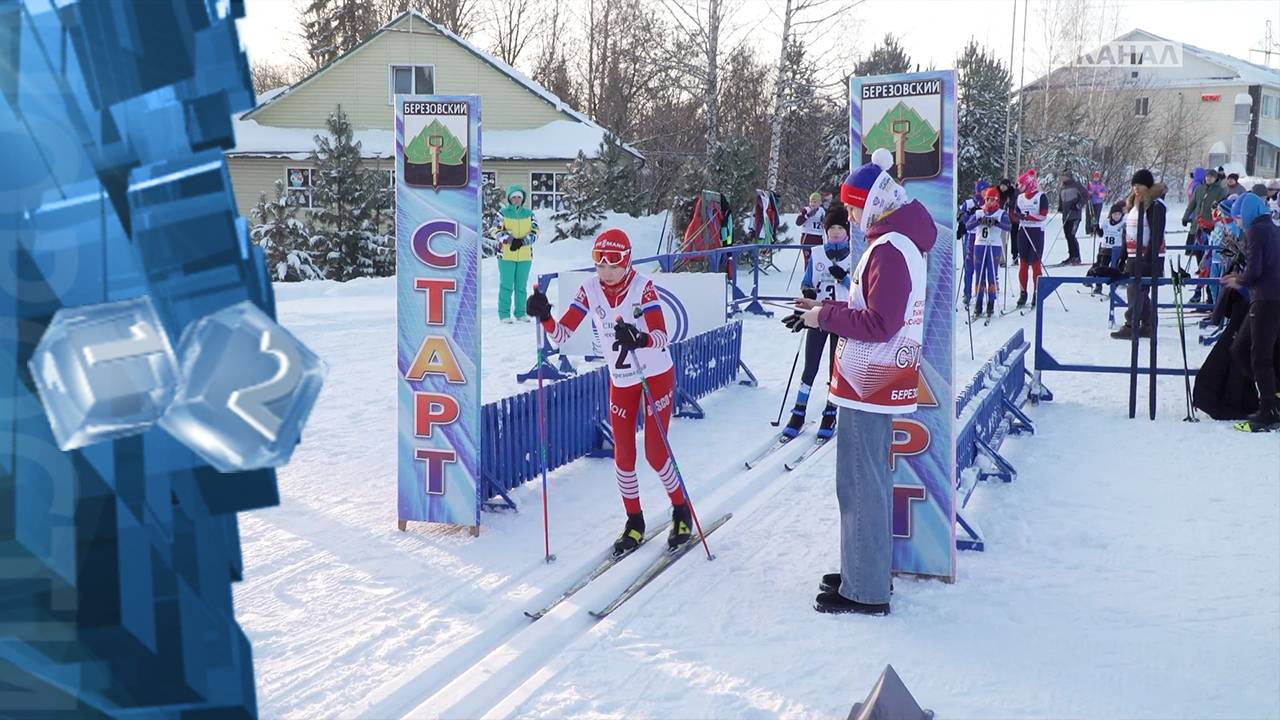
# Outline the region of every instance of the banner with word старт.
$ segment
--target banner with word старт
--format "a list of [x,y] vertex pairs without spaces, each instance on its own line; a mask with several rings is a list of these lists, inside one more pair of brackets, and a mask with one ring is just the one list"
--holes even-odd
[[893,420],[893,572],[931,575],[954,581],[956,565],[955,533],[954,264],[954,206],[956,195],[956,88],[954,70],[850,78],[850,134],[851,168],[870,162],[873,151],[886,147],[895,159],[890,172],[905,188],[909,197],[923,203],[937,226],[937,242],[927,256],[927,292],[917,411]]
[[480,453],[481,378],[480,273],[482,232],[480,105],[478,96],[396,95],[395,100],[395,167],[397,291],[397,428],[398,520],[403,531],[406,521],[425,521],[470,526],[476,534],[480,523],[481,464]]

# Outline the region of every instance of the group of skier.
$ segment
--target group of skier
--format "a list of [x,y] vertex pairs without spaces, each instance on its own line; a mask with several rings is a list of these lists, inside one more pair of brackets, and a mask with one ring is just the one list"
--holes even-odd
[[[966,309],[972,304],[971,316],[976,317],[993,316],[995,312],[995,299],[999,292],[998,267],[1006,266],[1002,250],[1007,245],[1011,251],[1010,261],[1017,263],[1020,291],[1016,306],[1035,305],[1035,286],[1043,273],[1044,229],[1049,219],[1049,198],[1040,188],[1036,170],[1029,169],[1019,175],[1016,186],[1009,179],[1002,179],[996,187],[983,180],[976,182],[973,196],[962,203],[957,214],[958,238],[963,238],[963,299]],[[1028,280],[1033,294],[1028,296]]]
[[[936,241],[935,224],[923,205],[910,199],[889,172],[893,158],[884,150],[873,153],[873,161],[850,172],[840,190],[840,204],[824,208],[816,195],[799,223],[811,234],[821,233],[821,242],[813,244],[794,312],[783,319],[789,329],[808,332],[806,362],[795,408],[781,438],[794,438],[803,428],[809,395],[825,348],[830,361],[831,375],[828,399],[818,432],[820,440],[837,437],[837,496],[841,519],[840,569],[819,578],[815,608],[821,612],[889,613],[892,554],[890,453],[893,415],[915,411],[923,333],[927,253]],[[565,341],[587,319],[606,356],[615,475],[626,518],[613,552],[619,558],[635,550],[647,537],[636,474],[637,415],[644,413],[645,457],[667,490],[672,518],[667,547],[673,552],[692,545],[697,520],[666,438],[673,404],[674,375],[666,327],[653,281],[631,265],[631,242],[623,231],[613,227],[595,237],[591,256],[597,272],[580,286],[571,305],[555,318],[548,297],[536,285],[523,308],[556,343]],[[867,246],[856,254],[850,240],[856,226]]]

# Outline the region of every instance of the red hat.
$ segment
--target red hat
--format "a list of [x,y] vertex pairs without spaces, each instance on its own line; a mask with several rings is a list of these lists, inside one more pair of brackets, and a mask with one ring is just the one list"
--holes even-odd
[[1038,182],[1036,170],[1032,168],[1026,170],[1019,176],[1017,181],[1019,189],[1025,192],[1034,192],[1038,187]]
[[1101,175],[1100,171],[1094,171],[1092,174],[1092,179],[1097,180],[1101,179]]
[[630,262],[631,244],[629,238],[624,231],[618,228],[609,228],[600,233],[594,240],[592,250],[593,261],[597,264],[614,265],[623,265]]
[[984,206],[992,204],[993,200],[997,205],[1000,201],[1000,192],[998,187],[989,187],[983,191]]

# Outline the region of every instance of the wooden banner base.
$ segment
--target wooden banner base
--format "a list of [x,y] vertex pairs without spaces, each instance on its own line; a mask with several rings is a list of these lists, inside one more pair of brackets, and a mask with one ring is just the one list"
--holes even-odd
[[[467,530],[472,537],[478,537],[480,532],[480,525],[470,526],[454,525],[442,523],[427,523],[436,526],[446,525],[453,528],[462,528]],[[403,532],[407,531],[408,520],[400,519],[397,522],[397,527],[399,531]],[[413,521],[416,522],[428,522],[426,521]]]

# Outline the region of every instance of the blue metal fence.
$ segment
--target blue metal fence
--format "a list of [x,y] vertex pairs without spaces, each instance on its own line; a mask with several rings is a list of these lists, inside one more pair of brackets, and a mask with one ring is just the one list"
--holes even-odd
[[[511,489],[536,477],[540,472],[536,389],[486,404],[482,407],[482,467],[486,501],[500,495],[506,507],[515,507],[508,494]],[[547,449],[548,471],[605,449],[612,440],[608,425],[609,409],[607,368],[601,367],[546,385]],[[741,362],[742,322],[735,321],[726,325],[673,344],[671,350],[675,367],[677,416],[702,417],[703,411],[696,401],[734,382]]]
[[[978,483],[994,477],[1009,483],[1017,476],[1016,468],[998,453],[1004,438],[1011,434],[1034,433],[1034,424],[1021,409],[1026,401],[1052,400],[1052,393],[1040,386],[1036,394],[1031,393],[1032,386],[1027,383],[1026,357],[1030,348],[1020,328],[975,375],[957,398],[956,466],[957,474],[955,480],[960,501],[956,516],[958,526],[957,549],[983,551],[984,541],[975,525],[966,520],[962,512]],[[962,471],[976,465],[978,471],[966,477]],[[990,464],[979,462],[984,455]]]

